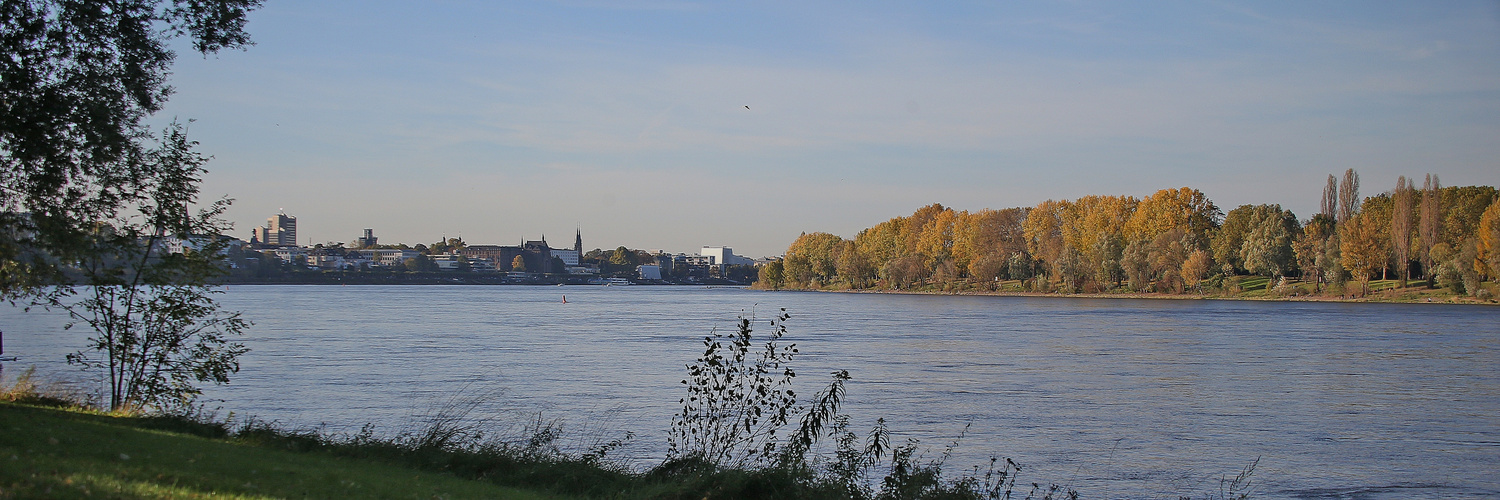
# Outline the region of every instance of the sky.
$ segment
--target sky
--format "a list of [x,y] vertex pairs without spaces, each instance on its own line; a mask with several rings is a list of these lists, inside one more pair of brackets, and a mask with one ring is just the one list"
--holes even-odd
[[1444,185],[1500,185],[1500,1],[1392,2],[735,2],[645,1],[425,2],[269,0],[248,18],[254,47],[204,56],[181,44],[171,83],[176,91],[157,122],[185,121],[201,152],[214,157],[202,185],[205,198],[233,197],[229,218],[242,239],[278,210],[297,217],[301,243],[351,242],[371,227],[382,243],[432,243],[447,235],[474,244],[513,244],[546,236],[555,247],[571,246],[575,229],[582,231],[585,249],[624,247],[694,253],[702,246],[728,246],[750,257],[779,255],[802,232],[824,231],[851,239],[861,230],[935,202],[961,210],[998,209],[1098,194],[1145,197],[1162,188],[1197,187],[1225,211],[1242,204],[1277,203],[1305,218],[1316,212],[1326,176],[1356,169],[1365,195],[1390,190],[1399,176],[1438,175]]

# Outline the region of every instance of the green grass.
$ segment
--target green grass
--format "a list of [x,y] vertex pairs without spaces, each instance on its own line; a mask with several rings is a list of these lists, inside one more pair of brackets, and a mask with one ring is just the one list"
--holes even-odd
[[178,432],[162,431],[163,419],[113,416],[74,410],[44,408],[0,402],[0,498],[426,498],[486,498],[537,499],[558,497],[369,460],[340,457],[321,452],[295,452]]

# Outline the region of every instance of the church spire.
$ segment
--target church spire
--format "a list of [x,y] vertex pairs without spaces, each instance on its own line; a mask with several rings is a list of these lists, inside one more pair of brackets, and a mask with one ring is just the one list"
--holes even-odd
[[581,236],[581,228],[577,228],[575,235],[575,245],[574,250],[579,253],[580,257],[582,254],[582,248],[583,246]]

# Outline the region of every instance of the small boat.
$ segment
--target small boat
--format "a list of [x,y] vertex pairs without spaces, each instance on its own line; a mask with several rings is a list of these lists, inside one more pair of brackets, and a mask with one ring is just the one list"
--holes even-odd
[[628,279],[624,278],[608,278],[605,283],[606,286],[623,286],[634,285],[634,283]]

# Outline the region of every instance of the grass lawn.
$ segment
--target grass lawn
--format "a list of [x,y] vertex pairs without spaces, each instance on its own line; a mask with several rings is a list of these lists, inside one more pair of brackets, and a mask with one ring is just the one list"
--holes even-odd
[[27,406],[0,402],[0,498],[428,498],[482,498],[527,499],[560,498],[437,473],[419,471],[374,461],[344,458],[318,452],[299,453],[152,429],[151,420]]

